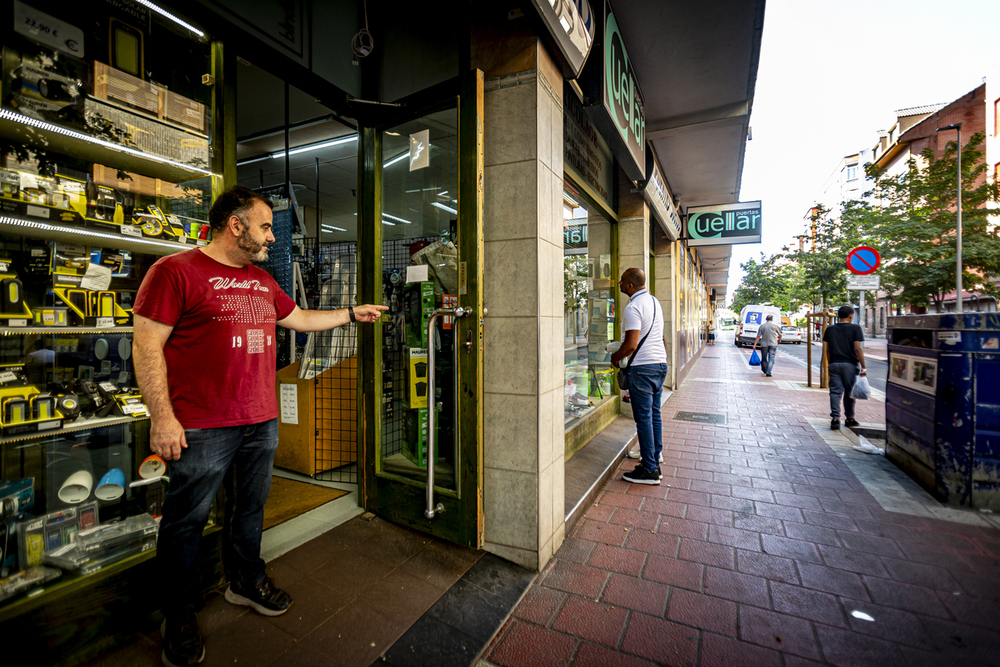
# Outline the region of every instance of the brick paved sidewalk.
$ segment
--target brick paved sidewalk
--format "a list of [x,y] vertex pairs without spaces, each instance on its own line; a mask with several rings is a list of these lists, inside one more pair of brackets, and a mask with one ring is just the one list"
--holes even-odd
[[[848,439],[830,432],[828,394],[801,388],[803,369],[778,358],[772,380],[745,365],[748,353],[731,346],[707,347],[683,385],[664,406],[664,474],[661,486],[629,485],[620,476],[636,464],[628,459],[538,578],[484,654],[485,662],[508,667],[535,665],[724,665],[737,667],[758,665],[935,666],[1000,664],[1000,532],[987,515],[934,508],[931,500],[909,503],[905,484],[894,482],[889,461],[852,452]],[[672,419],[679,410],[726,415],[726,425],[701,424]],[[885,405],[874,401],[859,402],[858,420],[882,424]],[[887,497],[909,513],[886,511]],[[934,518],[935,511],[956,517],[960,522]]]

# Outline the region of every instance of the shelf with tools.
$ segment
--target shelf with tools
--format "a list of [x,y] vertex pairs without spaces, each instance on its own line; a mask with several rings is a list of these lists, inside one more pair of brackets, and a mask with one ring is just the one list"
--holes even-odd
[[[97,9],[85,3],[50,3],[46,15],[25,2],[16,2],[13,19],[0,33],[0,621],[7,633],[35,638],[33,660],[44,663],[81,663],[129,635],[158,608],[151,521],[161,513],[168,482],[165,463],[150,454],[150,421],[137,388],[131,351],[132,306],[147,271],[160,257],[205,245],[212,240],[207,211],[222,187],[220,125],[226,98],[212,75],[221,72],[221,44],[169,16],[132,3],[108,3]],[[220,582],[219,532],[213,508],[202,568],[206,585]],[[91,539],[115,532],[114,540]]]

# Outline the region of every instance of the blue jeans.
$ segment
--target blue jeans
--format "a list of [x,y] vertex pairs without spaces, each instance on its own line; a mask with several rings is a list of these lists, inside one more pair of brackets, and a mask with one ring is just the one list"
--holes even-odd
[[831,418],[838,421],[840,417],[840,402],[843,397],[845,419],[854,419],[856,399],[849,397],[860,371],[858,364],[840,362],[828,364],[830,402],[831,408]]
[[198,567],[198,557],[202,534],[213,502],[221,485],[225,483],[224,530],[222,552],[224,569],[230,582],[252,587],[264,579],[265,563],[260,557],[264,507],[270,489],[273,460],[278,441],[277,419],[254,425],[184,430],[188,448],[182,450],[180,459],[168,463],[169,487],[165,498],[157,545],[158,568],[163,575],[162,587],[166,594],[163,610],[165,616],[199,611],[203,605]]
[[761,354],[761,369],[763,373],[771,374],[776,356],[777,346],[760,346]]
[[661,395],[667,372],[667,364],[650,364],[631,367],[629,371],[629,393],[634,419],[636,423],[641,459],[641,467],[648,472],[658,471],[658,463],[662,448]]

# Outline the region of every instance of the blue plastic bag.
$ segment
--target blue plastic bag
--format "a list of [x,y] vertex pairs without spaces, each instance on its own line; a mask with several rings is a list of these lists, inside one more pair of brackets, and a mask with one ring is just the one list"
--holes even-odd
[[750,357],[749,362],[749,366],[761,366],[761,361],[760,357],[754,348]]

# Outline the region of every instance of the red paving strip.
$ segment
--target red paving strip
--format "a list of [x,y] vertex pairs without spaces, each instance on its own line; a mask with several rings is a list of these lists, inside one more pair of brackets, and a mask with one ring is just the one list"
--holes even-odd
[[[620,478],[637,463],[627,459],[520,603],[483,658],[503,667],[559,665],[640,667],[646,665],[738,666],[877,665],[997,665],[1000,657],[1000,530],[885,511],[807,421],[809,417],[829,418],[827,393],[782,389],[745,366],[746,353],[719,346],[719,359],[699,364],[664,406],[664,475],[661,486],[632,486]],[[678,411],[724,413],[726,425],[703,424],[672,419]],[[857,418],[863,422],[884,422],[884,403],[859,401]],[[778,358],[774,379],[801,382],[802,369]],[[748,380],[754,384],[698,381],[703,379]]]

